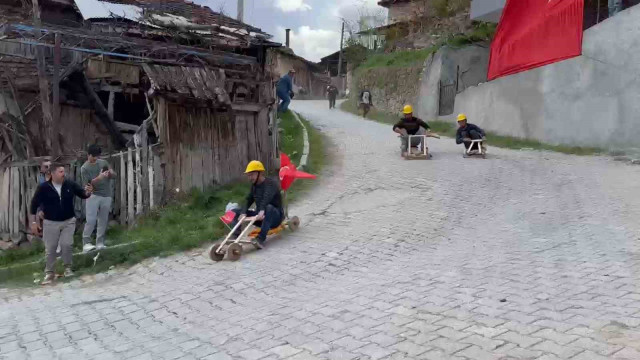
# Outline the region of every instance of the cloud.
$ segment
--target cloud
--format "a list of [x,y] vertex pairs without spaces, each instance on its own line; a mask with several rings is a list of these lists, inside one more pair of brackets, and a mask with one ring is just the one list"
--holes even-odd
[[310,10],[313,8],[304,2],[304,0],[276,0],[275,6],[285,12],[304,11]]
[[[292,30],[290,36],[290,45],[293,51],[298,55],[303,57],[308,60],[315,62],[319,62],[321,58],[339,50],[340,36],[340,30],[336,31],[323,29],[313,29],[308,26],[301,26],[297,30]],[[277,30],[276,40],[284,44],[285,40],[285,29],[279,26]]]

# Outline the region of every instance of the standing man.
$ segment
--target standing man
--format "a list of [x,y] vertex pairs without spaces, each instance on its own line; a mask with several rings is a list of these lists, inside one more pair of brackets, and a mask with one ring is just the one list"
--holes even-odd
[[[108,224],[112,201],[111,179],[115,177],[115,173],[106,161],[98,158],[101,154],[101,148],[95,144],[88,147],[88,160],[81,166],[81,177],[84,184],[90,184],[93,188],[93,196],[86,201],[86,222],[83,233],[83,251],[88,252],[96,248],[101,249],[105,247],[105,235]],[[91,236],[97,224],[96,239],[96,247],[91,242]]]
[[295,74],[295,70],[291,69],[288,73],[281,77],[278,81],[276,87],[276,93],[278,97],[281,101],[278,106],[278,112],[282,113],[286,112],[293,96],[293,78]]
[[359,102],[359,107],[361,107],[363,111],[363,117],[366,117],[368,113],[370,110],[371,106],[373,106],[372,100],[372,96],[369,90],[365,89],[360,93]]
[[[64,165],[56,164],[51,168],[51,179],[39,185],[31,202],[29,218],[32,234],[38,234],[42,230],[46,259],[45,276],[42,285],[50,284],[55,278],[54,267],[57,256],[56,250],[59,246],[65,268],[64,277],[73,276],[72,265],[72,247],[76,221],[73,201],[75,196],[85,199],[89,198],[93,189],[89,184],[83,189],[80,185],[70,180],[65,180],[65,170]],[[41,205],[44,213],[44,223],[41,229],[36,219],[36,212]]]
[[[39,173],[37,177],[38,185],[48,182],[51,178],[51,173],[50,169],[51,165],[51,161],[47,160],[43,160],[40,165],[40,169]],[[40,229],[44,228],[43,227],[44,217],[44,213],[41,205],[37,211],[36,220]],[[34,235],[42,237],[42,232],[37,232],[39,233],[34,233]],[[58,247],[58,252],[60,250]]]
[[[465,149],[469,149],[471,145],[471,140],[479,140],[484,139],[486,135],[484,130],[473,124],[468,123],[466,115],[461,113],[457,116],[458,128],[456,134],[456,143],[460,144],[464,143]],[[474,151],[477,152],[481,150],[476,143],[475,149],[471,149],[470,152]]]
[[[405,105],[403,109],[403,118],[393,126],[393,131],[401,135],[402,139],[402,156],[406,156],[408,151],[409,144],[408,143],[408,135],[426,135],[426,130],[430,129],[429,125],[422,120],[413,116],[413,109],[411,105]],[[412,138],[412,142],[411,146],[418,146],[421,142],[420,138]]]
[[41,184],[50,180],[51,178],[50,165],[51,167],[51,161],[47,160],[43,160],[40,165],[40,169],[39,173],[37,177],[38,184]]
[[330,109],[335,108],[336,100],[337,97],[339,92],[338,88],[333,85],[329,85],[328,88],[327,92],[328,92],[329,101]]

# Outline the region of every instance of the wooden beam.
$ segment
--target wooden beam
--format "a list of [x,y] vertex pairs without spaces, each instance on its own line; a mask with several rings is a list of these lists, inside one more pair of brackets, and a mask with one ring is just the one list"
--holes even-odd
[[96,115],[101,121],[105,126],[110,133],[113,140],[116,145],[120,148],[125,147],[126,141],[115,124],[114,120],[109,114],[107,110],[102,103],[99,97],[93,89],[87,77],[83,75],[83,82],[86,93],[89,95],[89,99],[95,111]]
[[[52,141],[57,138],[53,129],[53,119],[50,99],[49,96],[49,86],[46,72],[45,49],[42,45],[36,45],[36,50],[37,70],[38,76],[41,107],[43,115],[43,124],[46,150],[54,155],[58,155],[59,149],[54,148],[58,141]],[[40,29],[41,25],[40,10],[38,0],[32,0],[35,29],[34,34],[38,39],[41,35]]]
[[[57,127],[60,121],[60,90],[59,85],[60,81],[61,55],[61,35],[57,33],[55,35],[54,58],[54,70],[52,87],[53,87],[52,93],[53,93],[52,113],[52,117],[53,125]],[[53,145],[57,147],[58,141],[57,137],[52,140],[56,143]]]
[[111,119],[114,119],[114,108],[115,98],[115,94],[114,92],[110,92],[109,94],[107,112],[108,114]]
[[139,128],[139,126],[116,121],[114,122],[118,129],[122,131],[132,131],[134,132],[138,130]]

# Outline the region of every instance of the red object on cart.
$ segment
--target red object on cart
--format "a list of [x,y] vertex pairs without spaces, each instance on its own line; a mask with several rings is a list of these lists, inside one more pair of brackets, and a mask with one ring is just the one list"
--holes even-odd
[[236,213],[230,210],[231,211],[227,211],[224,215],[220,217],[220,220],[227,225],[230,225],[233,221],[235,217]]

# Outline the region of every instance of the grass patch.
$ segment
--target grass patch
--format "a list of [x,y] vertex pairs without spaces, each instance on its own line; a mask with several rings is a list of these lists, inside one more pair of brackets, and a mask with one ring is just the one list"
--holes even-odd
[[418,50],[404,50],[387,53],[376,53],[368,56],[364,62],[356,70],[384,67],[410,67],[421,66],[428,57],[444,46],[449,46],[455,48],[461,47],[475,43],[491,41],[495,33],[496,28],[496,24],[481,22],[474,22],[472,30],[463,34],[452,35],[441,40],[437,44],[427,48]]
[[[159,256],[164,257],[210,243],[226,234],[227,229],[218,218],[223,213],[227,202],[242,203],[249,187],[248,182],[241,182],[221,187],[211,187],[204,191],[194,190],[165,206],[139,218],[137,227],[129,230],[121,226],[111,227],[107,233],[109,247],[101,251],[98,260],[94,262],[95,252],[88,254],[79,254],[74,256],[74,270],[78,276],[103,272],[117,265],[133,265],[147,258]],[[34,279],[41,280],[43,275],[44,261],[44,247],[40,243],[28,250],[10,250],[0,254],[0,284],[5,286],[22,287],[34,285]],[[286,113],[280,123],[282,131],[281,149],[289,155],[295,163],[299,163],[303,148],[302,128],[290,113]],[[326,161],[323,135],[304,120],[307,128],[310,142],[310,152],[306,171],[316,174],[320,172]],[[292,202],[311,189],[315,181],[311,180],[299,180],[289,190],[288,202]],[[74,239],[74,252],[81,252],[82,245],[81,234],[75,234]],[[57,273],[63,272],[62,263],[57,261]]]
[[[279,126],[283,130],[284,134],[296,134],[294,138],[282,136],[280,144],[280,150],[290,156],[292,161],[298,166],[300,161],[303,145],[302,126],[295,120],[290,110],[282,115]],[[303,123],[307,130],[310,148],[307,161],[307,165],[303,170],[309,173],[319,175],[326,164],[327,158],[324,135],[310,124],[305,118],[298,114],[299,118]],[[316,180],[306,180],[302,179],[295,182],[290,189],[287,196],[290,202],[296,201],[302,197],[316,184]],[[295,156],[290,155],[292,151],[297,151]]]
[[[490,146],[519,150],[523,149],[542,150],[552,151],[561,153],[584,156],[605,153],[602,149],[591,147],[583,147],[547,144],[536,140],[499,135],[491,132],[487,132],[487,140]],[[426,120],[431,127],[431,130],[439,135],[454,138],[456,133],[456,126],[449,122],[433,120]],[[394,124],[401,118],[400,114],[395,115],[372,108],[366,119],[386,124]],[[340,105],[341,110],[352,113],[357,115],[361,115],[358,111],[356,103],[353,99],[349,99]]]
[[368,57],[358,69],[363,69],[383,67],[412,67],[421,65],[432,53],[436,52],[438,48],[434,46],[429,48],[418,50],[411,50],[397,51],[389,53],[375,54]]

